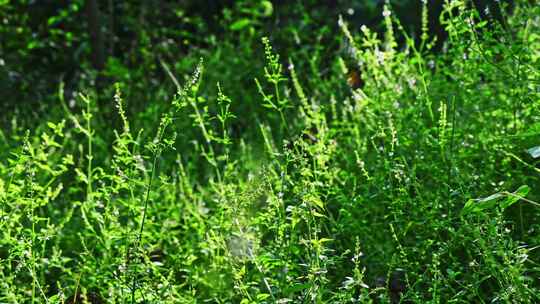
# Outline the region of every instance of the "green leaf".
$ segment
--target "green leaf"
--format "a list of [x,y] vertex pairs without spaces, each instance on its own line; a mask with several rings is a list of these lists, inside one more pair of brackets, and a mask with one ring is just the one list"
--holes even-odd
[[27,48],[28,49],[30,49],[31,50],[37,47],[38,47],[39,44],[38,41],[30,41],[29,43],[28,41]]
[[59,22],[61,18],[58,16],[53,16],[49,18],[48,17],[47,24],[50,26],[55,24],[55,23]]
[[322,200],[318,197],[314,195],[308,195],[304,196],[304,201],[311,205],[316,207],[320,209],[320,210],[324,210],[324,204]]
[[[470,199],[466,202],[461,212],[462,216],[473,213],[478,213],[484,210],[493,208],[498,205],[503,209],[507,208],[518,201],[521,198],[525,197],[528,193],[530,189],[527,185],[521,185],[514,193],[502,192],[496,193],[484,198]],[[500,199],[505,198],[502,200]]]
[[292,294],[311,288],[312,284],[306,283],[302,284],[296,284],[291,286],[286,289],[286,294]]
[[49,303],[61,303],[59,295],[55,295],[51,296],[48,300]]
[[246,18],[243,18],[236,21],[232,24],[230,26],[230,30],[234,31],[238,31],[243,29],[248,26],[251,25],[251,20]]
[[270,295],[266,293],[262,293],[257,295],[257,300],[259,301],[263,301],[268,298],[270,297]]
[[261,16],[266,17],[268,17],[272,15],[273,11],[273,6],[271,2],[272,1],[261,1],[260,6],[262,10],[261,11]]
[[521,185],[516,191],[512,193],[507,195],[506,199],[502,202],[501,201],[501,206],[504,210],[505,209],[518,201],[522,198],[523,198],[529,193],[530,189],[527,185]]

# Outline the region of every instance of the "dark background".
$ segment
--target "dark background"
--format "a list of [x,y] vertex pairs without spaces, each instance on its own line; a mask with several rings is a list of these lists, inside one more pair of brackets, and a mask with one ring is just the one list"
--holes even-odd
[[[316,42],[325,47],[320,56],[332,58],[340,50],[343,39],[337,24],[338,15],[342,15],[348,22],[352,31],[357,32],[362,24],[374,30],[382,31],[381,23],[384,1],[272,1],[273,9],[269,14],[257,1],[208,0],[182,1],[148,0],[143,1],[81,0],[70,1],[44,0],[40,1],[20,0],[0,3],[0,80],[1,118],[4,123],[16,112],[25,111],[33,120],[58,102],[56,93],[60,82],[65,82],[67,98],[77,89],[96,89],[103,111],[107,112],[110,99],[103,90],[118,81],[125,83],[136,96],[137,89],[152,90],[167,78],[159,63],[160,58],[170,63],[178,63],[183,57],[204,51],[210,52],[225,41],[230,42],[241,40],[247,52],[250,47],[256,52],[260,52],[259,37],[270,36],[274,46],[284,58],[293,57],[299,40],[309,46]],[[406,29],[418,38],[421,22],[421,1],[390,1],[392,8]],[[437,21],[444,1],[429,1],[429,25],[431,33],[439,38],[435,50],[439,50],[445,38],[444,31]],[[471,2],[483,13],[488,5],[493,17],[502,19],[494,1],[477,1]],[[239,29],[233,25],[240,20],[248,20],[248,25]],[[184,72],[189,68],[182,64],[173,66],[176,72]],[[148,96],[139,96],[142,104]],[[323,58],[322,63],[330,61]]]

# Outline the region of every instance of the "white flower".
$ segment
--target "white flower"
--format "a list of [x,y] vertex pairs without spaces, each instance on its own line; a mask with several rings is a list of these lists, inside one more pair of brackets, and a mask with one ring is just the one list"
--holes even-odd
[[346,289],[355,283],[354,278],[350,277],[346,277],[346,280],[342,283],[342,287]]
[[133,156],[137,168],[142,171],[146,170],[143,157],[140,155],[138,154]]
[[377,49],[376,51],[375,49],[375,53],[377,60],[378,63],[381,64],[384,62],[384,53]]
[[410,88],[414,88],[414,87],[416,83],[416,79],[414,78],[410,78],[408,79],[407,80],[408,84]]
[[344,22],[340,14],[338,21],[338,25],[340,28],[344,26]]

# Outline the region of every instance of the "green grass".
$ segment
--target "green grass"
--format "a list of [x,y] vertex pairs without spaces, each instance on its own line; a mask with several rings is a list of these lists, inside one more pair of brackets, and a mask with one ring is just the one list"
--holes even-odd
[[[346,51],[336,53],[323,74],[320,56],[280,57],[267,37],[261,40],[265,56],[243,64],[263,67],[246,88],[217,73],[223,54],[235,54],[226,41],[216,53],[204,53],[205,60],[184,59],[193,63],[193,73],[181,79],[167,63],[161,62],[176,93],[156,92],[157,97],[168,96],[169,103],[156,102],[134,114],[123,94],[131,89],[119,83],[108,91],[117,111],[114,119],[102,114],[92,90],[79,94],[74,105],[64,99],[63,85],[58,92],[59,107],[49,122],[39,122],[28,132],[16,127],[0,134],[0,234],[0,303],[498,303],[539,303],[540,161],[532,148],[540,145],[540,7],[519,1],[504,25],[480,20],[478,12],[459,1],[449,1],[440,17],[449,36],[441,52],[435,52],[426,24],[419,40],[409,36],[386,7],[383,38],[363,26],[358,32],[339,19]],[[359,72],[362,83],[352,89],[346,82],[352,70]]]

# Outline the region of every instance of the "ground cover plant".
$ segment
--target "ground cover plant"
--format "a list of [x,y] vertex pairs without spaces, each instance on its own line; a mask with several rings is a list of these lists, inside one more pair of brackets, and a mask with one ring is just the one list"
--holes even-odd
[[[495,2],[481,8],[466,0],[446,1],[437,19],[445,33],[445,39],[430,32],[428,1],[420,2],[422,16],[416,32],[403,25],[389,2],[380,6],[381,28],[352,25],[346,14],[317,31],[310,17],[299,23],[289,16],[281,34],[264,30],[276,7],[269,1],[240,1],[223,12],[226,33],[200,40],[203,45],[178,58],[165,46],[150,48],[154,32],[142,30],[142,64],[134,67],[112,57],[102,71],[90,70],[76,86],[61,81],[46,99],[51,110],[28,117],[23,106],[5,121],[0,137],[0,303],[536,303],[540,302],[540,34],[540,6],[536,1]],[[291,4],[290,15],[307,10]],[[159,81],[152,77],[159,70],[165,77]]]

